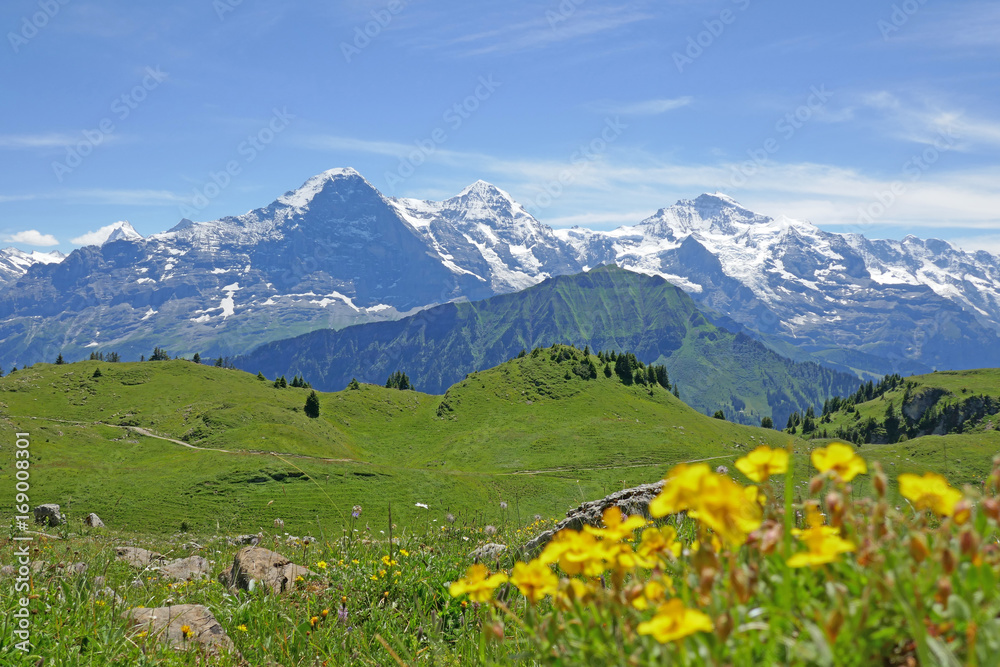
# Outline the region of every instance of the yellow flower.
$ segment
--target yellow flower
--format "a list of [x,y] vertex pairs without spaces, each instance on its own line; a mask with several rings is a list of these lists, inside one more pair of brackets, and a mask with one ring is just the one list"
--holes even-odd
[[831,472],[842,481],[849,482],[857,475],[867,473],[867,465],[863,458],[856,454],[852,446],[841,443],[832,443],[826,447],[814,450],[811,455],[811,460],[815,468],[822,473]]
[[554,598],[556,605],[564,611],[572,610],[574,601],[578,603],[583,606],[588,604],[594,593],[593,588],[587,583],[576,578],[564,578],[560,581],[558,591]]
[[898,480],[899,491],[905,498],[913,503],[916,510],[920,511],[929,509],[940,516],[952,516],[955,511],[955,506],[963,497],[961,492],[951,487],[945,478],[934,473],[925,473],[922,477],[909,473],[899,475]]
[[316,567],[319,569],[323,570],[327,569],[327,563],[324,561],[320,561],[316,563]]
[[713,624],[707,615],[697,610],[685,608],[682,602],[678,598],[674,598],[659,607],[656,614],[651,620],[638,625],[638,633],[644,635],[651,635],[660,643],[678,640],[698,632],[709,632],[713,630]]
[[545,564],[558,563],[563,572],[572,576],[579,574],[590,577],[598,576],[608,569],[608,563],[610,555],[604,545],[588,532],[580,532],[565,528],[555,535],[538,558]]
[[666,479],[664,486],[660,494],[650,502],[649,509],[652,517],[661,517],[687,509],[696,501],[698,497],[702,479],[712,474],[707,464],[702,463],[693,465],[681,464],[673,468]]
[[397,564],[395,560],[390,559],[389,556],[383,556],[381,560],[383,564],[390,567]]
[[531,603],[536,603],[547,595],[554,594],[558,587],[558,579],[547,564],[535,559],[528,563],[519,562],[515,564],[510,580]]
[[410,555],[408,551],[404,549],[400,549],[399,552],[400,555],[404,557],[408,557]]
[[240,624],[242,625],[237,626],[237,630],[238,630],[242,632],[247,632],[248,630],[246,625],[244,624]]
[[463,594],[468,594],[471,599],[476,602],[486,602],[490,600],[495,589],[507,581],[507,575],[500,573],[490,576],[487,568],[481,564],[475,564],[469,567],[464,578],[452,583],[449,590],[453,597],[457,597]]
[[182,625],[181,630],[182,635],[184,639],[186,639],[190,637],[191,633],[191,629],[189,625]]
[[643,586],[642,594],[635,598],[632,602],[633,607],[639,610],[646,610],[664,602],[668,589],[661,581],[655,580],[651,580]]
[[715,474],[703,478],[700,490],[701,494],[696,504],[690,511],[690,515],[714,530],[724,542],[734,545],[740,545],[744,543],[748,534],[759,528],[762,522],[762,510],[759,504],[750,501],[742,487],[727,477]]
[[787,473],[789,457],[788,451],[784,449],[772,449],[768,446],[761,446],[735,462],[735,467],[748,478],[758,483],[767,481],[771,475]]
[[839,554],[853,552],[856,548],[855,544],[840,537],[838,529],[832,527],[820,525],[815,525],[803,530],[793,529],[792,533],[797,536],[807,546],[808,550],[794,555],[786,561],[788,566],[794,568],[824,564],[839,560]]
[[683,547],[677,540],[676,530],[671,526],[664,526],[660,528],[648,528],[643,531],[640,543],[637,549],[637,553],[642,556],[648,558],[656,556],[665,556],[670,553],[675,558],[680,556]]
[[717,532],[724,541],[734,545],[742,544],[748,534],[760,526],[762,519],[762,509],[756,499],[756,491],[751,495],[742,487],[726,476],[713,473],[705,463],[691,466],[680,464],[671,471],[660,494],[650,504],[650,512],[654,517],[689,509],[689,514]]
[[631,538],[635,530],[646,524],[645,518],[635,515],[623,520],[623,514],[618,507],[610,507],[603,512],[602,518],[605,528],[597,528],[587,525],[583,527],[585,531],[608,541],[617,542],[627,538]]
[[318,616],[315,616],[311,617],[310,622],[311,626],[315,627],[319,622],[319,620],[320,620]]

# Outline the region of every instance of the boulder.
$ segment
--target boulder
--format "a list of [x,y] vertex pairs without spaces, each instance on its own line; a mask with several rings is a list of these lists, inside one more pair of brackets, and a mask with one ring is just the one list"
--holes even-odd
[[144,568],[153,565],[160,565],[166,559],[162,555],[145,549],[136,547],[121,546],[115,548],[117,559],[127,562],[131,566]]
[[101,528],[105,527],[105,525],[98,515],[94,513],[89,513],[83,520],[84,525],[89,527],[96,528]]
[[210,567],[209,562],[204,558],[200,556],[189,556],[191,557],[170,561],[163,565],[159,566],[158,570],[161,575],[181,581],[198,579],[207,577],[209,573]]
[[219,576],[222,581],[225,574],[225,584],[232,588],[250,590],[263,585],[272,592],[279,593],[289,590],[293,587],[297,578],[316,574],[302,566],[294,564],[280,554],[260,547],[250,546],[239,551],[235,556],[231,568]]
[[474,550],[469,554],[476,562],[485,561],[497,561],[503,553],[507,550],[508,546],[497,543],[487,543]]
[[553,528],[542,533],[524,545],[521,550],[522,557],[526,559],[535,557],[557,533],[564,529],[581,530],[584,525],[598,526],[602,524],[603,511],[611,507],[618,507],[626,516],[639,515],[649,518],[649,503],[662,491],[663,481],[639,486],[613,493],[601,499],[584,503],[574,509],[567,512],[567,518],[556,524]]
[[[126,611],[123,616],[130,622],[134,635],[145,631],[144,639],[151,639],[178,649],[184,649],[192,646],[205,647],[211,653],[236,651],[234,644],[208,608],[202,605],[185,604],[167,607],[151,608],[137,608]],[[182,631],[187,626],[187,633]]]
[[42,504],[34,508],[34,517],[36,523],[44,524],[50,527],[60,526],[63,522],[59,504]]

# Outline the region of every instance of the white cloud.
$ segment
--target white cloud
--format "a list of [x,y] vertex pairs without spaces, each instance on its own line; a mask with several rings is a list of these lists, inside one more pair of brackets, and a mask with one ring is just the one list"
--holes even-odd
[[687,106],[694,100],[691,96],[669,99],[655,99],[646,101],[629,103],[600,102],[592,104],[591,108],[599,113],[626,115],[656,115]]
[[3,241],[9,243],[20,243],[35,246],[54,246],[60,243],[52,234],[43,234],[36,230],[25,230],[7,236]]
[[100,245],[106,241],[109,235],[122,224],[119,221],[102,227],[95,231],[90,231],[77,237],[71,239],[71,244],[82,245]]

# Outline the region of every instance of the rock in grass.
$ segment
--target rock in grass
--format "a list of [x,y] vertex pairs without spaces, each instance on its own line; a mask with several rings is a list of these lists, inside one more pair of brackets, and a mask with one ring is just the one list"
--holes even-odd
[[158,553],[141,548],[136,547],[120,546],[115,549],[118,560],[124,561],[131,566],[144,568],[153,565],[158,565],[165,561],[165,557]]
[[126,611],[124,617],[130,621],[134,635],[145,632],[144,638],[161,642],[179,650],[193,646],[205,647],[212,653],[235,650],[234,644],[208,608],[202,605],[185,604],[158,608],[137,608]]
[[52,527],[58,526],[64,523],[59,504],[42,504],[33,509],[35,522]]
[[204,558],[200,556],[191,556],[187,558],[179,559],[168,562],[158,568],[158,572],[162,575],[168,577],[181,581],[198,579],[207,577],[209,574],[210,566],[208,561]]
[[84,525],[93,528],[101,528],[106,527],[104,523],[96,513],[89,513],[83,520]]
[[536,556],[556,534],[562,529],[580,530],[586,525],[601,526],[603,512],[610,507],[617,507],[627,516],[636,514],[649,517],[649,503],[662,491],[663,481],[639,486],[613,493],[601,499],[584,503],[573,510],[567,511],[567,518],[559,522],[553,528],[542,533],[521,548],[522,556],[528,558]]
[[485,561],[497,561],[503,553],[507,550],[508,546],[498,543],[487,543],[474,550],[469,554],[476,562]]
[[220,580],[231,588],[251,590],[262,585],[276,594],[292,589],[297,578],[316,574],[302,566],[293,563],[278,553],[263,548],[251,546],[239,551],[235,556],[232,566],[220,576]]

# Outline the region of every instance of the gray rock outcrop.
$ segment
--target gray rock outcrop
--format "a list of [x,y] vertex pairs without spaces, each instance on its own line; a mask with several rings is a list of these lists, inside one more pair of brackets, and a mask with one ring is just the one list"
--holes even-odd
[[[187,604],[156,608],[137,608],[126,611],[124,615],[130,622],[135,633],[146,632],[145,639],[154,640],[177,649],[183,649],[193,646],[206,647],[210,653],[235,650],[234,644],[208,608],[201,605]],[[187,633],[181,631],[185,626],[189,627]]]
[[263,548],[251,546],[239,551],[235,556],[232,566],[219,575],[220,581],[230,588],[252,590],[259,586],[264,586],[272,592],[280,593],[292,588],[297,578],[316,574],[305,567],[293,563],[280,554]]
[[33,509],[35,522],[51,527],[60,526],[63,522],[63,518],[58,504],[42,504]]

